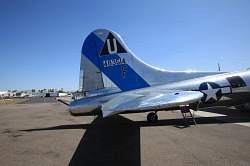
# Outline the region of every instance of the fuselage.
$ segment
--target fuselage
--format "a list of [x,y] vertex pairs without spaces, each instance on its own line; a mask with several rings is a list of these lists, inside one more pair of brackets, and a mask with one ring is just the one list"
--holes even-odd
[[[224,106],[238,105],[250,102],[250,70],[245,71],[219,74],[201,77],[179,81],[171,83],[148,87],[134,90],[133,89],[134,93],[141,92],[145,92],[145,93],[149,90],[159,91],[162,92],[172,90],[196,91],[200,91],[204,94],[199,107],[209,107],[221,105]],[[70,112],[74,115],[91,112],[96,110],[101,109],[102,104],[114,98],[118,94],[123,93],[127,93],[121,91],[117,89],[110,92],[106,92],[102,94],[94,96],[89,97],[85,97],[81,99],[74,101],[70,104]]]

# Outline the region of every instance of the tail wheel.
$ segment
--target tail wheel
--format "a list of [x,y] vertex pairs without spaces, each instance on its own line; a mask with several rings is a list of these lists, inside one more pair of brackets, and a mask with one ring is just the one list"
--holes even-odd
[[147,116],[147,121],[150,123],[156,123],[158,121],[158,117],[156,113],[152,112],[150,112]]

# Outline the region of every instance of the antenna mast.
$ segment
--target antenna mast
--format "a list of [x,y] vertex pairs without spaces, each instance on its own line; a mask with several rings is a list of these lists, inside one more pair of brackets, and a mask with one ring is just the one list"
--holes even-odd
[[218,70],[220,73],[221,70],[220,63],[218,63]]

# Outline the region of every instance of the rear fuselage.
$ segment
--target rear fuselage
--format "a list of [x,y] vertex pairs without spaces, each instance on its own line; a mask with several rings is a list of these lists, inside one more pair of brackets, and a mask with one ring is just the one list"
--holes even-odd
[[[250,102],[250,70],[246,70],[246,71],[230,73],[226,73],[192,79],[161,85],[144,88],[133,90],[136,94],[137,91],[142,91],[146,93],[149,90],[161,91],[162,92],[170,90],[200,91],[205,95],[201,100],[200,107],[224,106],[238,105]],[[118,91],[114,92],[100,95],[90,97],[86,97],[73,102],[70,105],[70,109],[71,113],[75,115],[85,113],[91,112],[96,110],[101,109],[102,104],[114,98],[118,94],[125,92]]]
[[[162,94],[167,94],[169,90],[196,91],[201,91],[204,95],[201,100],[200,107],[205,107],[217,105],[231,105],[240,104],[245,102],[249,102],[250,84],[250,70],[246,71],[232,73],[210,72],[180,72],[164,70],[154,67],[145,63],[136,57],[132,51],[127,46],[119,34],[107,29],[97,29],[89,34],[83,43],[81,55],[80,80],[81,90],[91,92],[95,91],[102,92],[95,96],[82,98],[82,99],[75,101],[70,104],[70,110],[73,114],[77,114],[101,109],[103,104],[109,101],[118,95],[122,95],[126,93],[136,93],[138,92],[148,94],[157,91]],[[104,90],[116,87],[116,91],[106,91]]]

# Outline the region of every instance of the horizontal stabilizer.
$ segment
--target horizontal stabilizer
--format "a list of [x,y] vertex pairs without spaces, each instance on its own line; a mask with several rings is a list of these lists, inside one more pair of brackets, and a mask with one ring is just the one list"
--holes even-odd
[[61,97],[57,97],[56,100],[68,106],[70,105],[70,102],[72,102],[72,99],[70,98]]
[[138,111],[138,112],[142,111],[157,110],[170,108],[177,107],[182,105],[186,105],[191,104],[197,102],[199,102],[203,96],[203,93],[196,91],[167,91],[157,93],[155,92],[146,92],[148,93],[138,92],[136,93],[132,91],[126,93],[122,93],[102,106],[103,117],[127,111]]

